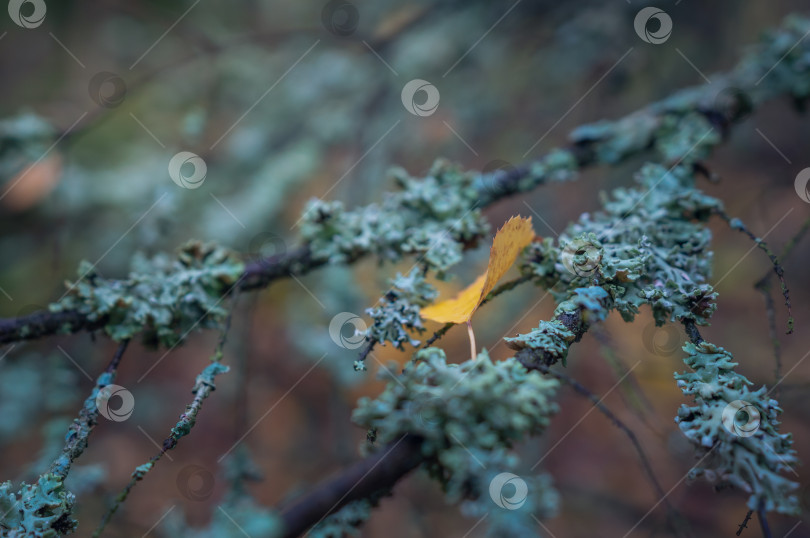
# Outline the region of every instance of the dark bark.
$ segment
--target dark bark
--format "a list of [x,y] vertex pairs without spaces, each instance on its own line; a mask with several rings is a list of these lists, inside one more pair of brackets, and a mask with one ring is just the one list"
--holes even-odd
[[420,449],[421,438],[410,435],[406,435],[391,443],[378,452],[316,486],[313,490],[280,509],[285,528],[283,538],[292,538],[301,534],[350,502],[366,498],[377,492],[390,490],[399,480],[419,465],[423,460]]

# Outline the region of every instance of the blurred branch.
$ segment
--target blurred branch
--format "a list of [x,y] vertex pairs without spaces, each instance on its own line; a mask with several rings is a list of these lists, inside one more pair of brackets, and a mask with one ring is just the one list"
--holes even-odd
[[98,420],[99,410],[97,406],[97,401],[100,391],[114,382],[117,374],[117,368],[130,341],[126,340],[120,343],[113,357],[105,370],[98,378],[91,394],[85,401],[77,419],[71,425],[65,437],[66,441],[62,453],[51,465],[49,472],[58,476],[63,479],[67,477],[72,464],[84,451],[88,445],[88,439]]
[[422,439],[410,435],[406,435],[371,456],[342,471],[336,476],[321,483],[308,493],[289,504],[280,508],[280,515],[284,523],[285,530],[282,536],[288,538],[298,536],[350,502],[366,498],[377,492],[391,489],[398,481],[423,462],[420,449]]
[[[325,32],[322,26],[312,26],[289,28],[282,28],[242,34],[223,43],[216,42],[208,34],[198,31],[196,26],[186,27],[182,26],[175,31],[184,33],[184,37],[191,41],[197,50],[172,60],[126,85],[129,94],[158,79],[160,75],[167,71],[185,67],[196,62],[232,52],[240,47],[261,46],[271,49],[280,47],[289,39],[300,39],[302,35],[316,36]],[[357,38],[350,42],[351,46],[359,52],[366,52],[368,48],[360,43],[366,42],[375,51],[382,53],[397,41],[401,35],[422,23],[435,11],[438,5],[423,6],[394,29],[383,34]],[[66,141],[72,142],[114,116],[114,110],[100,107],[89,114],[82,127],[66,134]],[[154,16],[153,10],[146,10],[141,6],[119,2],[110,2],[110,7],[132,16],[139,20],[144,20]],[[172,21],[158,21],[166,26],[170,25]]]

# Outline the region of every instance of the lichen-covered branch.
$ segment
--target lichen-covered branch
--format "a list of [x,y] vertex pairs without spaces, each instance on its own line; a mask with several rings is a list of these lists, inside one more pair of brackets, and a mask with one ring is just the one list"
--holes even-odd
[[0,484],[0,528],[3,536],[17,537],[28,536],[54,536],[71,532],[78,524],[72,517],[75,495],[65,488],[64,481],[67,477],[72,464],[87,448],[89,435],[97,423],[99,412],[97,405],[100,392],[114,382],[120,362],[129,342],[125,340],[120,345],[106,369],[98,378],[89,397],[85,401],[77,419],[72,423],[65,437],[65,444],[59,457],[52,463],[48,472],[40,476],[36,484],[27,485],[23,483],[17,492],[13,494],[11,481]]
[[699,344],[687,343],[683,349],[688,355],[684,361],[693,371],[674,375],[683,393],[694,397],[695,406],[682,405],[676,418],[681,430],[698,449],[701,457],[690,475],[694,477],[705,476],[711,483],[730,484],[749,494],[748,508],[757,510],[761,503],[765,510],[791,514],[798,514],[798,501],[794,493],[798,488],[798,484],[780,475],[798,463],[790,434],[779,434],[776,428],[781,411],[776,400],[772,399],[764,386],[757,390],[749,390],[750,380],[733,370],[739,364],[732,362],[732,355],[721,347],[705,341]]
[[[313,201],[306,207],[301,228],[301,246],[265,260],[256,260],[241,268],[240,289],[255,289],[293,273],[299,275],[326,264],[349,263],[372,254],[383,260],[395,260],[410,254],[422,256],[427,265],[442,272],[459,260],[461,249],[474,245],[488,229],[480,211],[487,205],[512,194],[526,192],[548,182],[572,179],[580,168],[596,163],[614,163],[655,148],[664,163],[676,162],[694,148],[694,163],[703,158],[732,124],[766,101],[784,96],[802,102],[810,92],[810,74],[803,59],[810,45],[802,38],[810,26],[808,19],[789,17],[780,29],[771,33],[729,73],[714,76],[714,84],[686,89],[616,121],[603,121],[574,130],[570,147],[552,150],[530,163],[486,174],[467,173],[440,161],[426,178],[415,179],[399,169],[392,175],[402,189],[386,197],[383,202],[347,211],[340,202]],[[141,329],[147,329],[152,320],[139,319],[136,303],[109,304],[99,311],[89,309],[85,295],[75,305],[75,300],[52,304],[52,312],[39,312],[23,317],[0,320],[0,344],[53,334],[105,328],[109,334],[131,337],[133,318]],[[712,144],[698,144],[687,135],[704,129],[707,124],[717,131],[709,135]],[[132,281],[106,281],[107,287],[131,292]],[[183,296],[173,295],[167,298],[177,303]],[[188,319],[172,319],[179,327]],[[231,286],[237,280],[228,268]],[[159,336],[176,339],[177,334]]]
[[72,423],[65,438],[65,445],[61,455],[52,463],[49,472],[63,480],[67,477],[72,463],[87,449],[89,435],[96,424],[98,420],[99,411],[98,407],[99,395],[104,388],[110,385],[115,381],[118,367],[129,342],[125,339],[119,346],[111,361],[103,373],[98,378],[90,396],[86,399],[77,419]]
[[219,362],[221,355],[221,347],[212,359],[211,363],[197,376],[192,392],[195,396],[171,431],[171,433],[163,442],[161,450],[146,463],[137,467],[132,474],[131,479],[115,499],[114,503],[105,514],[93,535],[95,537],[99,536],[112,516],[126,499],[133,487],[151,471],[164,454],[175,447],[181,438],[189,434],[196,422],[197,415],[202,407],[203,402],[215,389],[215,376],[228,372],[229,368]]

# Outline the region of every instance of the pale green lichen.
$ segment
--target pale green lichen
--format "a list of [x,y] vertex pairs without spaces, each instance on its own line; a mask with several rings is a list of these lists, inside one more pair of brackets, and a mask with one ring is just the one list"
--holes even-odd
[[52,312],[73,310],[87,316],[90,321],[105,319],[104,329],[115,341],[123,341],[141,333],[145,342],[170,347],[182,341],[187,334],[194,329],[219,327],[228,312],[222,304],[223,296],[241,277],[245,266],[232,253],[214,245],[189,242],[181,248],[176,259],[172,261],[165,256],[159,256],[149,261],[136,257],[128,280],[110,280],[100,277],[90,264],[84,263],[79,268],[80,280],[70,285],[65,298],[49,306]]
[[575,155],[571,151],[559,148],[550,150],[542,157],[530,163],[524,173],[517,174],[514,180],[504,180],[502,170],[474,174],[474,180],[473,184],[478,192],[478,201],[482,204],[489,204],[495,200],[516,192],[527,192],[544,183],[569,181],[577,177],[580,165]]
[[187,405],[186,410],[180,417],[180,419],[172,429],[170,438],[174,444],[181,438],[189,434],[196,423],[196,419],[203,402],[215,388],[215,376],[229,372],[229,367],[221,364],[217,361],[212,361],[196,378],[192,392],[195,396],[191,404]]
[[577,315],[581,321],[580,322],[583,327],[595,323],[603,321],[612,307],[611,295],[601,287],[597,286],[591,286],[586,288],[578,288],[574,289],[567,299],[559,304],[554,312],[554,317],[560,317],[564,315]]
[[515,337],[508,337],[504,338],[508,346],[516,350],[530,348],[542,353],[545,364],[552,364],[560,361],[565,365],[570,344],[575,341],[576,335],[558,320],[546,321],[541,320],[537,328],[525,334],[520,334]]
[[[683,348],[688,355],[683,361],[694,371],[674,375],[684,394],[694,396],[695,406],[681,405],[676,420],[681,430],[695,446],[702,457],[690,474],[693,478],[701,475],[717,485],[730,484],[749,494],[748,507],[757,510],[761,505],[765,510],[791,514],[798,514],[798,500],[794,493],[800,485],[779,474],[793,469],[798,462],[792,446],[792,434],[779,434],[776,428],[781,410],[764,386],[756,390],[748,389],[752,382],[733,370],[737,365],[730,353],[723,348],[707,342],[698,344],[688,343]],[[735,406],[731,402],[744,402]]]
[[377,441],[388,443],[407,433],[422,439],[421,447],[425,469],[441,483],[450,503],[468,499],[483,503],[488,501],[491,470],[510,471],[517,466],[517,458],[509,450],[516,442],[543,431],[558,408],[552,399],[559,383],[526,368],[514,359],[493,363],[484,351],[477,358],[460,364],[446,364],[444,352],[434,347],[419,351],[395,382],[390,383],[377,399],[362,398],[353,414],[353,420],[360,425],[376,431]]
[[769,32],[758,47],[754,47],[730,73],[713,76],[713,85],[683,89],[663,100],[615,121],[604,120],[579,127],[571,133],[571,140],[578,145],[587,144],[598,162],[616,163],[641,152],[652,146],[658,151],[662,161],[669,163],[698,161],[706,158],[710,149],[721,141],[721,130],[760,103],[786,93],[792,95],[798,102],[810,95],[810,53],[806,44],[799,46],[810,29],[810,18],[795,16],[789,16],[779,29]]
[[382,261],[397,261],[404,255],[417,254],[426,266],[442,272],[460,261],[464,244],[474,244],[489,231],[489,226],[478,208],[477,192],[472,184],[474,176],[443,160],[438,160],[426,178],[413,178],[401,169],[392,170],[392,176],[402,190],[387,195],[381,205],[373,204],[348,211],[341,202],[312,199],[306,207],[301,225],[301,236],[309,247],[314,259],[326,260],[330,263],[339,263],[354,259],[367,253],[375,254]]
[[64,448],[50,466],[50,473],[63,478],[67,477],[72,464],[84,451],[87,447],[90,434],[97,422],[99,412],[97,404],[100,391],[114,382],[116,375],[116,371],[105,371],[99,375],[91,393],[85,400],[78,418],[73,420],[64,439]]
[[[712,254],[710,248],[711,233],[704,222],[722,206],[720,202],[694,188],[694,176],[687,166],[678,166],[668,169],[659,165],[649,164],[644,166],[636,177],[640,188],[616,188],[609,199],[605,197],[603,211],[585,214],[561,235],[560,245],[587,243],[600,252],[597,263],[585,266],[589,271],[571,270],[570,258],[566,264],[565,249],[548,240],[533,244],[528,251],[521,271],[536,277],[537,284],[546,286],[561,283],[569,286],[584,282],[600,284],[610,295],[613,305],[627,321],[632,321],[640,306],[646,304],[651,307],[657,323],[688,319],[705,325],[716,307],[713,301],[715,294],[707,281],[711,273]],[[569,300],[567,288],[551,289],[559,303]]]
[[0,528],[3,537],[16,538],[51,538],[72,532],[78,523],[71,517],[75,496],[64,487],[62,478],[52,474],[41,475],[36,484],[21,484],[19,490],[15,491],[10,481],[0,484]]
[[[495,175],[474,174],[438,161],[426,179],[415,179],[400,170],[393,174],[402,189],[381,203],[347,212],[339,202],[311,202],[303,219],[302,237],[315,262],[339,263],[372,253],[382,260],[399,260],[403,255],[420,254],[422,267],[442,273],[460,260],[463,249],[473,245],[489,231],[479,207],[507,194],[527,191],[549,180],[569,180],[584,162],[616,162],[653,147],[671,168],[649,164],[639,173],[640,189],[616,189],[602,212],[585,216],[565,232],[558,247],[549,239],[531,246],[524,269],[543,285],[564,284],[553,291],[559,303],[555,320],[541,323],[536,331],[511,339],[514,345],[546,352],[563,361],[568,347],[591,323],[602,321],[612,307],[630,322],[642,304],[650,304],[657,323],[678,320],[706,324],[713,311],[715,295],[709,283],[711,256],[706,219],[722,205],[695,189],[692,168],[719,142],[730,117],[715,108],[713,88],[689,88],[622,120],[585,126],[573,133],[573,150],[554,150],[509,181],[493,183]],[[451,500],[473,497],[472,511],[490,510],[483,487],[492,476],[481,473],[479,460],[496,469],[515,467],[514,457],[505,450],[516,440],[543,430],[555,408],[549,399],[555,385],[512,359],[493,365],[486,355],[461,365],[447,365],[440,350],[422,350],[401,376],[402,385],[391,383],[378,400],[363,400],[354,417],[384,442],[408,432],[423,437],[427,468],[443,483]],[[778,406],[763,389],[749,391],[747,379],[734,373],[729,353],[703,342],[687,345],[687,363],[696,371],[676,376],[685,393],[694,395],[697,406],[680,408],[678,419],[681,429],[708,457],[696,472],[736,486],[751,494],[748,506],[793,513],[792,483],[778,475],[796,461],[789,435],[776,433]],[[75,311],[92,322],[103,319],[105,330],[117,341],[142,333],[152,343],[176,345],[192,328],[218,326],[225,313],[219,300],[242,274],[242,264],[219,248],[186,247],[175,264],[162,257],[139,266],[127,281],[104,280],[87,263],[65,299],[51,306],[52,311]],[[808,19],[793,17],[772,34],[729,75],[718,76],[718,89],[738,86],[754,105],[785,92],[800,100],[810,95],[810,54],[803,39],[810,27]],[[38,483],[11,494],[9,482],[0,485],[0,523],[8,536],[51,536],[74,528],[69,516],[73,498],[55,475],[44,474]],[[275,515],[235,497],[216,513],[211,528],[199,536],[274,535],[280,527]],[[732,398],[749,401],[759,410],[762,422],[751,437],[735,436],[722,427],[722,413]],[[414,320],[416,302],[411,297],[397,307],[397,297],[387,305],[402,309],[397,315],[379,310],[378,339],[400,345],[408,339],[401,325]],[[562,263],[565,246],[572,240],[590,240],[599,254],[573,253],[575,264],[597,264],[588,274],[566,272]],[[194,416],[171,431],[178,438],[187,433]],[[517,526],[520,517],[493,515],[492,520],[501,519]],[[207,393],[214,385],[198,379],[197,389]],[[51,135],[34,122],[36,137]],[[135,475],[147,473],[153,462],[137,468]],[[529,505],[535,508],[550,505],[548,498]],[[526,534],[528,527],[515,527],[509,534]],[[551,488],[546,484],[536,487],[549,498]],[[344,516],[362,508],[362,502],[348,508]],[[181,526],[174,535],[193,535]],[[31,328],[23,327],[18,334],[28,336]]]
[[408,342],[414,347],[420,344],[419,340],[411,338],[409,331],[425,332],[420,315],[420,308],[432,302],[438,294],[435,287],[425,281],[423,271],[414,267],[406,277],[398,273],[391,281],[391,287],[379,301],[377,306],[366,310],[373,321],[367,332],[367,339],[380,343],[391,342],[397,349],[403,349],[403,343]]

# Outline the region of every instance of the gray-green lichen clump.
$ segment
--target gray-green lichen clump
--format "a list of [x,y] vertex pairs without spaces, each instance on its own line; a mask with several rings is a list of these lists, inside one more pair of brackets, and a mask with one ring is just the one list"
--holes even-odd
[[23,483],[15,493],[11,482],[0,483],[0,528],[3,537],[16,538],[51,538],[72,532],[78,524],[71,516],[75,496],[65,488],[61,477],[51,474],[41,475],[36,484],[27,485]]
[[240,279],[245,266],[230,252],[216,245],[190,242],[181,248],[175,261],[160,255],[150,261],[136,256],[130,276],[125,280],[110,280],[100,277],[91,265],[84,262],[79,269],[80,280],[68,286],[68,291],[63,299],[49,307],[52,312],[75,310],[92,320],[105,319],[104,329],[116,342],[129,339],[142,332],[144,342],[172,347],[181,341],[193,329],[219,327],[227,314],[223,304],[223,295]]
[[761,505],[765,510],[791,514],[799,512],[797,496],[793,495],[800,485],[781,476],[780,472],[791,471],[798,462],[792,446],[792,434],[779,434],[776,428],[781,410],[764,386],[756,390],[748,389],[752,382],[733,370],[737,365],[726,349],[704,341],[697,345],[689,343],[683,347],[688,356],[683,360],[693,371],[674,375],[684,394],[694,396],[694,406],[681,405],[676,420],[681,430],[696,447],[701,458],[690,474],[691,477],[703,476],[715,484],[731,484],[749,494],[748,507],[757,510]]
[[473,245],[489,231],[489,226],[478,208],[478,191],[473,187],[474,174],[466,172],[444,160],[437,160],[426,178],[413,178],[400,168],[392,170],[393,178],[401,190],[387,194],[381,204],[372,204],[352,210],[346,210],[340,201],[311,200],[305,210],[301,227],[302,238],[311,250],[314,258],[327,260],[331,263],[341,263],[369,253],[376,255],[382,261],[396,261],[409,254],[421,255],[421,260],[427,267],[443,272],[460,261],[464,247]]
[[583,335],[590,325],[604,320],[611,310],[617,310],[627,322],[632,321],[642,305],[650,305],[657,324],[688,319],[704,326],[715,309],[713,289],[707,282],[711,272],[710,232],[706,225],[708,218],[722,206],[721,202],[696,190],[694,175],[686,165],[669,169],[649,163],[636,176],[639,188],[616,188],[609,197],[603,197],[603,211],[585,214],[566,229],[557,243],[547,238],[528,247],[520,268],[524,275],[530,275],[538,286],[549,288],[558,303],[553,320],[541,321],[536,330],[505,339],[509,346],[519,351],[522,361],[529,353],[546,365],[566,360],[569,346]]
[[[477,513],[483,510],[501,509],[490,498],[489,489],[493,474],[513,471],[519,461],[509,450],[515,443],[543,431],[558,408],[552,400],[558,385],[556,380],[543,377],[539,372],[529,371],[513,358],[493,364],[486,352],[461,364],[447,364],[444,352],[436,348],[427,348],[416,353],[413,362],[408,364],[396,382],[391,382],[377,399],[362,398],[354,412],[353,419],[357,424],[376,431],[377,442],[388,443],[407,433],[422,439],[421,448],[425,468],[443,487],[450,502],[470,501],[467,510]],[[526,517],[535,511],[546,514],[550,508],[527,500]],[[533,490],[529,496],[537,502],[554,498]]]
[[180,417],[180,419],[172,429],[170,438],[172,442],[172,446],[178,442],[180,438],[189,434],[196,423],[196,419],[204,401],[216,387],[215,382],[216,376],[225,373],[229,372],[229,367],[221,364],[217,361],[212,361],[196,378],[194,387],[192,391],[194,398],[191,404],[187,405],[186,410]]
[[664,99],[616,121],[601,121],[579,127],[572,132],[571,139],[577,145],[588,144],[597,162],[617,163],[652,146],[658,151],[664,163],[675,163],[687,154],[698,160],[706,158],[712,145],[720,141],[720,131],[707,132],[706,126],[709,120],[722,129],[727,128],[729,123],[743,118],[754,108],[765,101],[784,94],[791,95],[798,103],[810,96],[810,51],[804,38],[810,29],[810,18],[789,16],[779,29],[766,34],[760,45],[747,54],[734,70],[726,74],[712,75],[712,84],[683,89]]
[[437,294],[435,287],[425,281],[424,272],[418,268],[413,268],[408,275],[397,274],[395,278],[391,280],[391,287],[373,308],[368,308],[367,312],[373,321],[367,332],[367,339],[380,343],[391,342],[397,349],[403,349],[403,343],[408,342],[413,346],[418,346],[420,342],[412,338],[408,331],[424,332],[420,311],[420,307],[426,306],[436,298]]
[[[715,309],[713,289],[707,282],[711,272],[712,253],[710,249],[711,234],[706,225],[708,218],[723,205],[718,200],[702,193],[694,187],[694,176],[687,166],[677,166],[668,170],[660,165],[649,164],[644,166],[637,176],[640,188],[615,188],[610,199],[605,198],[603,211],[585,214],[561,235],[560,243],[566,245],[576,241],[582,249],[599,249],[601,253],[596,265],[570,270],[564,264],[566,250],[547,240],[531,244],[521,271],[533,276],[539,285],[549,287],[560,305],[557,310],[565,310],[564,303],[572,300],[568,288],[580,284],[596,284],[611,296],[609,308],[617,309],[625,320],[632,321],[642,305],[650,305],[658,325],[670,321],[691,320],[704,326]],[[592,315],[601,316],[598,306]]]

